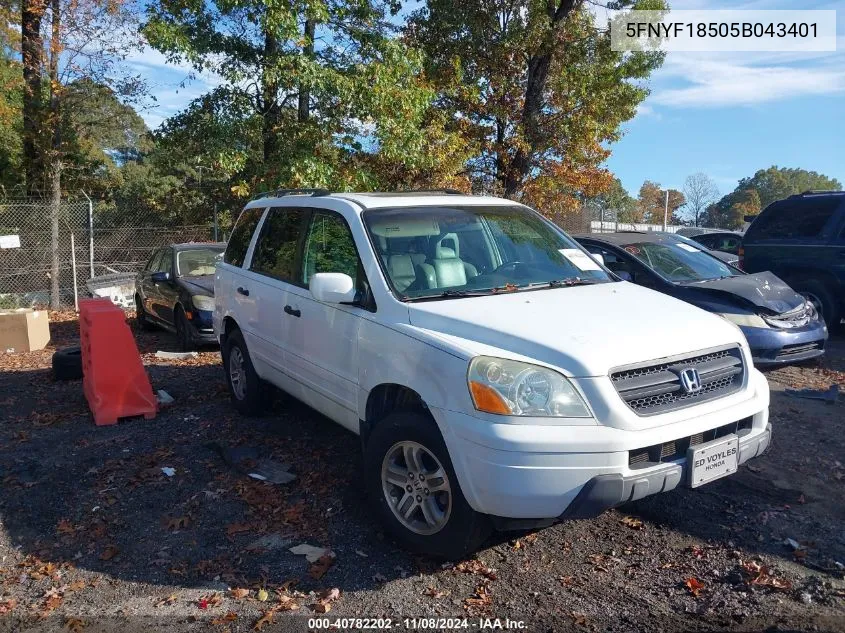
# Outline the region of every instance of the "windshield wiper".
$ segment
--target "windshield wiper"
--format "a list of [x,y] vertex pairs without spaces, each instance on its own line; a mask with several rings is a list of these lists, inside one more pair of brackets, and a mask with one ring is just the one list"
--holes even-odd
[[435,295],[426,295],[415,297],[409,297],[404,300],[409,302],[438,300],[454,298],[458,298],[484,296],[488,296],[494,293],[494,289],[482,290],[477,290],[475,291],[469,290],[449,289]]
[[605,280],[589,279],[578,277],[571,277],[557,280],[550,280],[546,282],[537,282],[529,284],[525,286],[521,286],[519,290],[529,290],[547,288],[552,288],[569,287],[581,285],[592,285],[605,282]]

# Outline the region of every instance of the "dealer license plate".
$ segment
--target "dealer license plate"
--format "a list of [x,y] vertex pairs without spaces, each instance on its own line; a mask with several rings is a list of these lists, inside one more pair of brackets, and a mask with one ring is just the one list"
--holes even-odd
[[734,435],[728,435],[710,442],[690,447],[687,452],[687,463],[691,466],[689,470],[689,485],[694,488],[705,484],[722,477],[736,472],[738,467],[738,437]]

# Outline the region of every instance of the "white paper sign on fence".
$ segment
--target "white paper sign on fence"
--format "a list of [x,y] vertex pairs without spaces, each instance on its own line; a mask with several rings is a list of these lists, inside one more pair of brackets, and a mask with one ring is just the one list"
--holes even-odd
[[0,235],[0,249],[20,248],[20,235]]

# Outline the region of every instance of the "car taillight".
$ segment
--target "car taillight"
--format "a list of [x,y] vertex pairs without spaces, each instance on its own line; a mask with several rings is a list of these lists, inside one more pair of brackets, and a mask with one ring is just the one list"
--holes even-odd
[[741,245],[738,250],[738,262],[737,267],[743,270],[744,270],[744,249]]

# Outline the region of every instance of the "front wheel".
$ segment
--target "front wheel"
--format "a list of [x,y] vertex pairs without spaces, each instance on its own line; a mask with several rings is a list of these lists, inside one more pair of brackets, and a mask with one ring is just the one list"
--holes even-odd
[[375,426],[367,444],[364,457],[365,482],[370,500],[385,526],[399,542],[410,549],[442,559],[457,560],[476,550],[491,532],[492,526],[488,517],[473,510],[463,496],[445,444],[434,420],[420,413],[398,412],[389,415]]
[[187,352],[192,350],[194,346],[191,334],[191,326],[187,318],[183,309],[177,308],[175,316],[175,326],[177,339],[180,351]]
[[838,299],[834,293],[824,284],[813,280],[807,280],[802,282],[796,282],[792,287],[798,292],[804,296],[813,304],[824,319],[829,329],[833,332],[838,330],[842,315]]
[[267,397],[267,387],[255,371],[248,353],[243,336],[239,330],[234,330],[226,336],[222,352],[223,362],[227,383],[232,401],[236,409],[242,414],[252,416],[259,415],[266,409]]

